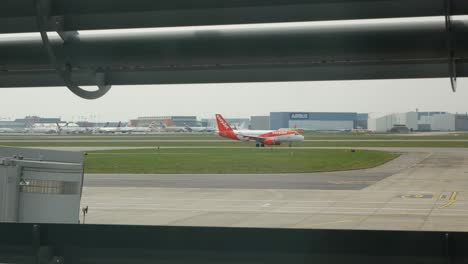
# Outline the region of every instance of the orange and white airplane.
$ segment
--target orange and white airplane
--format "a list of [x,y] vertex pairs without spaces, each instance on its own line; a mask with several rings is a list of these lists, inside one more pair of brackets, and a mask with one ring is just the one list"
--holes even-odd
[[279,145],[282,143],[289,143],[290,146],[294,142],[299,142],[304,140],[304,136],[299,134],[297,131],[289,130],[233,130],[226,120],[219,114],[215,114],[218,127],[218,134],[222,137],[229,138],[234,140],[245,141],[256,141],[256,147],[264,147],[264,145]]

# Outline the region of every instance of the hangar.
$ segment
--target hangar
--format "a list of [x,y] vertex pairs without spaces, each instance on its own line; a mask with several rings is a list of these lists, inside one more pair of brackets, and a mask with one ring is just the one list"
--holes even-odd
[[369,119],[369,129],[376,132],[387,132],[396,126],[405,126],[411,131],[468,131],[468,114],[464,114],[441,112],[412,112],[400,113],[395,113],[376,118]]
[[305,130],[318,131],[344,131],[351,130],[358,127],[359,123],[361,128],[367,128],[367,114],[359,114],[355,112],[270,112],[270,129],[291,128],[301,128]]

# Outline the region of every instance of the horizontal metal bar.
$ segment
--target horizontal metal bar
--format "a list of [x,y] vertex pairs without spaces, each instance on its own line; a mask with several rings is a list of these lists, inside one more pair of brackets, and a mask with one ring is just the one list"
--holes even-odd
[[[130,69],[109,71],[106,79],[109,84],[116,85],[174,84],[207,83],[259,82],[311,81],[334,80],[392,79],[419,78],[444,78],[449,77],[448,67],[446,59],[437,61],[416,61],[412,62],[398,61],[379,63],[345,63],[325,64],[268,66],[260,67],[236,67],[225,66],[188,69],[179,69],[175,68],[171,70],[157,69]],[[40,87],[63,86],[63,82],[51,71],[24,72],[0,73],[0,87],[4,88],[13,87]],[[78,71],[73,74],[74,83],[85,86],[94,84],[94,78],[91,73],[84,71]],[[457,61],[457,77],[468,77],[468,61]]]
[[52,258],[60,258],[66,263],[128,263],[153,263],[157,262],[172,263],[266,263],[399,263],[448,263],[466,263],[468,253],[465,249],[468,245],[468,233],[441,232],[393,231],[338,230],[286,229],[194,227],[93,225],[61,225],[45,224],[40,226],[40,238],[38,248],[32,248],[32,224],[8,224],[2,223],[0,227],[0,262],[31,263],[35,254],[40,255],[32,249],[48,248],[51,254],[42,256],[41,263],[50,263]]
[[[440,16],[445,15],[444,6],[444,0],[222,0],[176,0],[170,1],[136,0],[132,1],[120,0],[102,0],[98,1],[88,0],[55,0],[52,6],[52,16],[65,17],[64,30],[70,31],[75,30],[109,29],[126,28],[161,27],[237,24],[309,21],[405,17]],[[16,0],[3,3],[0,12],[0,33],[36,32],[37,28],[35,21],[34,0]],[[462,0],[452,0],[452,15],[459,15],[468,14],[468,1]],[[54,28],[52,20],[50,29]]]
[[[144,32],[81,35],[80,41],[65,44],[58,38],[51,42],[61,63],[68,63],[77,69],[126,70],[156,68],[161,70],[184,69],[201,69],[213,67],[247,67],[295,65],[299,64],[332,64],[336,63],[369,61],[373,62],[429,60],[446,58],[447,54],[445,25],[443,21],[434,21],[430,20],[405,23],[349,24],[345,22],[341,24],[325,25],[318,23],[291,26],[243,28],[183,30],[174,31],[156,30]],[[0,71],[7,71],[11,72],[25,70],[50,69],[48,58],[39,39],[0,41]],[[468,28],[465,20],[453,20],[453,28],[456,59],[468,59]]]

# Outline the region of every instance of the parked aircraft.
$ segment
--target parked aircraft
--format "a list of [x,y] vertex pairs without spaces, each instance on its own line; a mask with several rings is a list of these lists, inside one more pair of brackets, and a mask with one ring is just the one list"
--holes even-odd
[[131,126],[123,127],[121,128],[121,132],[126,133],[145,133],[157,131],[155,130],[157,129],[153,126],[155,125],[153,121],[148,127],[141,127],[143,126],[135,127]]
[[95,132],[100,133],[116,133],[121,132],[121,122],[119,122],[117,126],[118,127],[108,127],[108,124],[107,124],[103,127],[99,127],[95,129]]
[[52,123],[49,123],[45,124],[33,124],[25,130],[30,133],[38,133],[53,134],[58,132],[58,130],[56,126],[57,125]]
[[212,127],[195,127],[185,126],[185,130],[189,132],[212,132],[216,131],[216,129]]
[[187,132],[186,127],[174,126],[167,126],[164,122],[160,122],[160,124],[159,131],[164,132]]
[[287,143],[291,146],[292,142],[299,142],[304,140],[304,136],[300,135],[297,131],[285,130],[233,130],[226,120],[219,114],[215,115],[218,127],[218,134],[222,137],[229,138],[234,140],[247,141],[256,141],[256,147],[264,147],[264,145],[279,145],[282,143]]
[[74,123],[68,123],[68,122],[64,124],[66,125],[61,125],[58,123],[56,123],[57,127],[57,130],[59,134],[65,133],[66,134],[72,134],[85,133],[90,131],[87,128],[81,127]]
[[13,128],[1,127],[0,128],[0,133],[14,133],[15,131]]

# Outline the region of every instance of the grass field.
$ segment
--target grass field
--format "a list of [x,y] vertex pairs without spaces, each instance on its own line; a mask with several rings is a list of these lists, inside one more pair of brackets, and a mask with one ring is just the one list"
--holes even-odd
[[359,150],[355,152],[348,150],[274,149],[270,148],[260,149],[221,149],[151,149],[100,151],[87,152],[85,172],[90,173],[289,173],[297,173],[359,169],[377,166],[395,158],[398,154],[376,151]]

